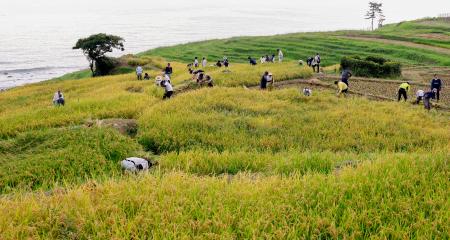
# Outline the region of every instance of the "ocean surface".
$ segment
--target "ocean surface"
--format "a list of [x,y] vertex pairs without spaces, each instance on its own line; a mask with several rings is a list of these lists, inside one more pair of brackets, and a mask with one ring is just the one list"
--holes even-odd
[[77,39],[101,32],[118,35],[124,38],[126,51],[111,54],[115,57],[119,54],[136,53],[157,47],[208,39],[247,35],[269,35],[295,32],[335,30],[340,29],[362,29],[368,27],[368,23],[363,17],[367,3],[354,0],[347,0],[352,4],[344,6],[345,1],[327,1],[321,2],[293,0],[230,0],[226,1],[198,0],[194,1],[176,0],[169,1],[131,0],[118,2],[114,1],[98,0],[0,0],[0,88],[7,88],[54,78],[70,72],[87,68],[88,63],[80,50],[71,50]]

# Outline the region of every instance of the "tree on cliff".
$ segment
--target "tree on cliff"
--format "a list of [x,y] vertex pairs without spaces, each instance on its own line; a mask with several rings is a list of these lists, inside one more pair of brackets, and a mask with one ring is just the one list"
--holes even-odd
[[83,38],[78,40],[73,49],[81,49],[86,57],[87,57],[92,75],[95,76],[104,75],[105,73],[102,66],[110,64],[112,60],[104,55],[107,53],[112,52],[114,48],[119,50],[124,51],[124,39],[118,36],[104,34],[103,32],[99,34],[92,35],[87,38]]

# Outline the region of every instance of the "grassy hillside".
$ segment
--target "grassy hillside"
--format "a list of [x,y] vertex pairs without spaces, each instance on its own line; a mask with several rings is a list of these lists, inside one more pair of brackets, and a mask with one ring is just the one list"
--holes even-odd
[[391,24],[384,27],[376,31],[375,35],[379,35],[385,38],[390,39],[398,40],[407,41],[450,49],[450,25],[449,21],[445,21],[442,19],[437,18],[433,19],[424,19],[415,21],[407,22],[403,22],[395,24]]
[[[338,239],[393,238],[448,239],[450,230],[449,173],[450,145],[450,114],[445,111],[433,110],[427,113],[422,107],[404,103],[371,101],[360,97],[337,98],[326,81],[312,80],[313,95],[306,98],[297,89],[307,83],[297,80],[314,78],[311,69],[300,66],[294,61],[319,51],[327,65],[334,65],[341,56],[349,54],[376,54],[410,64],[432,67],[449,65],[446,53],[382,42],[365,42],[345,32],[302,34],[216,40],[151,50],[139,57],[127,56],[127,65],[141,64],[152,77],[161,74],[161,70],[170,60],[174,68],[172,81],[177,91],[175,97],[167,101],[162,101],[163,89],[150,81],[137,81],[133,73],[90,79],[82,72],[45,82],[0,92],[0,239],[267,239]],[[198,54],[213,60],[226,55],[232,59],[230,71],[210,66],[203,69],[213,77],[216,87],[199,89],[193,82],[185,64]],[[130,156],[150,157],[159,164],[149,172],[135,175],[121,172],[119,161]],[[285,49],[287,62],[250,66],[243,62],[248,55],[257,56],[272,52],[277,48]],[[283,87],[268,91],[255,90],[264,71],[271,71],[277,81],[287,81]],[[137,122],[137,135],[118,131],[120,121]],[[52,94],[59,89],[64,92],[67,104],[63,107],[52,106]],[[387,27],[371,34],[389,34],[389,29],[400,25]],[[103,120],[113,124],[102,125]]]
[[228,56],[232,62],[245,62],[248,56],[258,58],[267,54],[275,54],[277,48],[283,49],[287,60],[306,60],[308,57],[313,56],[317,53],[321,53],[324,65],[331,65],[339,62],[342,57],[348,55],[356,55],[365,56],[372,55],[383,56],[403,63],[412,65],[431,64],[442,66],[450,66],[449,55],[444,55],[430,50],[416,49],[404,46],[398,46],[387,44],[342,38],[338,36],[334,36],[327,33],[301,33],[294,34],[259,37],[239,37],[222,40],[212,40],[208,41],[155,49],[144,53],[141,55],[161,56],[170,60],[188,62],[192,62],[195,56],[200,57],[207,56],[211,61],[220,59],[224,56]]
[[269,54],[276,54],[277,47],[283,49],[287,59],[294,60],[305,59],[317,53],[321,53],[324,65],[331,65],[339,62],[342,56],[351,55],[376,55],[389,58],[407,64],[419,65],[430,64],[442,66],[450,66],[449,55],[434,51],[395,45],[387,43],[373,42],[361,39],[350,39],[346,36],[361,37],[367,36],[398,40],[446,48],[450,48],[449,23],[438,19],[426,19],[417,21],[388,25],[374,32],[346,31],[331,33],[300,33],[272,36],[250,37],[238,37],[221,40],[212,40],[169,47],[158,48],[141,54],[141,56],[161,56],[171,60],[191,62],[195,56],[200,57],[204,56],[216,61],[224,56],[228,56],[232,62],[243,62],[250,56],[257,58]]

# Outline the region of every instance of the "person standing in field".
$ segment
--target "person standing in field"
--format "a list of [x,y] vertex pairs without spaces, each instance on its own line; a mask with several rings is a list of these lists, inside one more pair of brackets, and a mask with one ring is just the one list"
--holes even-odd
[[53,100],[53,104],[56,106],[64,106],[65,104],[65,100],[63,95],[61,91],[62,90],[58,90],[54,95]]
[[431,82],[431,90],[436,89],[436,99],[439,103],[440,97],[440,92],[442,88],[442,83],[441,79],[438,78],[437,74],[435,74],[434,77]]
[[164,74],[168,76],[170,79],[173,72],[173,69],[170,63],[168,63],[164,71]]
[[202,66],[204,69],[207,65],[207,61],[205,57],[203,57],[202,62]]
[[321,58],[319,54],[318,52],[314,58],[314,61],[316,65],[317,69],[317,73],[321,72],[320,71],[320,68]]
[[266,90],[267,88],[268,79],[269,75],[269,72],[266,71],[262,77],[260,83],[260,89],[262,90]]
[[254,66],[257,65],[257,64],[256,60],[255,60],[249,56],[248,58],[250,65]]
[[335,81],[335,85],[337,85],[338,89],[338,91],[337,96],[340,97],[342,95],[344,95],[345,98],[348,92],[348,88],[347,84],[343,83],[345,82],[339,81]]
[[408,93],[410,89],[410,85],[409,82],[405,82],[403,83],[399,86],[398,95],[398,102],[400,102],[402,98],[403,98],[406,103],[408,97],[407,94]]
[[282,51],[280,50],[282,49],[277,49],[279,61],[280,63],[283,62],[284,58],[284,55]]
[[229,67],[230,63],[229,65],[229,61],[227,57],[223,62],[223,64],[225,68],[226,69],[222,72],[229,73],[230,72]]
[[194,65],[194,68],[198,68],[199,66],[199,64],[198,57],[195,57],[193,65]]
[[142,73],[143,75],[143,70],[142,66],[138,65],[136,69],[136,73],[137,77],[138,80],[142,80],[143,78]]
[[350,70],[346,69],[347,70],[343,70],[341,77],[341,81],[345,83],[348,87],[349,85],[349,79],[353,76]]
[[312,68],[314,73],[315,72],[317,71],[315,70],[317,65],[317,63],[315,59],[316,58],[312,58],[310,64],[312,65],[310,65]]

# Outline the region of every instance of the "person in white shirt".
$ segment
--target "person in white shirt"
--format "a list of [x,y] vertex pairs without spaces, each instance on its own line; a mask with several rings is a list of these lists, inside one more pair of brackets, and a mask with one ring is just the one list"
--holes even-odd
[[262,64],[266,62],[266,57],[264,56],[263,55],[260,59],[261,64]]
[[162,76],[158,76],[156,77],[155,78],[155,83],[157,86],[161,86],[162,80],[163,82],[163,77]]
[[312,90],[308,88],[304,88],[303,91],[304,96],[307,96],[308,97],[312,95]]
[[197,57],[195,57],[194,62],[194,68],[198,68],[199,66],[199,62]]
[[171,81],[170,76],[166,74],[165,76],[164,74],[164,79],[163,80],[168,82],[171,83]]
[[64,106],[65,104],[64,96],[63,95],[61,91],[59,89],[54,95],[53,100],[53,104],[56,106]]
[[126,159],[121,162],[122,169],[129,172],[136,173],[141,171],[145,171],[150,169],[153,165],[150,160],[145,159],[141,158],[133,157],[131,157]]
[[321,72],[320,71],[320,68],[321,58],[318,52],[314,58],[314,61],[316,65],[315,65],[317,68],[317,73]]
[[313,68],[313,72],[317,71],[315,69],[317,65],[316,58],[312,58],[311,63],[311,67]]
[[282,51],[281,50],[281,49],[276,50],[278,51],[278,56],[280,64],[283,60],[284,58],[284,55]]
[[167,81],[165,80],[161,82],[161,86],[165,88],[165,93],[163,97],[163,100],[168,99],[170,99],[173,94],[173,88],[170,82],[171,81]]
[[416,100],[416,104],[421,104],[419,103],[423,100],[425,93],[423,90],[418,90],[416,93],[416,98],[417,96]]
[[275,81],[272,73],[269,73],[267,77],[268,89],[269,91],[273,90],[274,87],[274,83]]
[[143,68],[141,66],[137,66],[136,71],[137,78],[138,80],[142,80],[143,78],[142,76],[143,72]]
[[207,61],[205,57],[203,57],[202,62],[202,66],[204,69],[207,65]]

